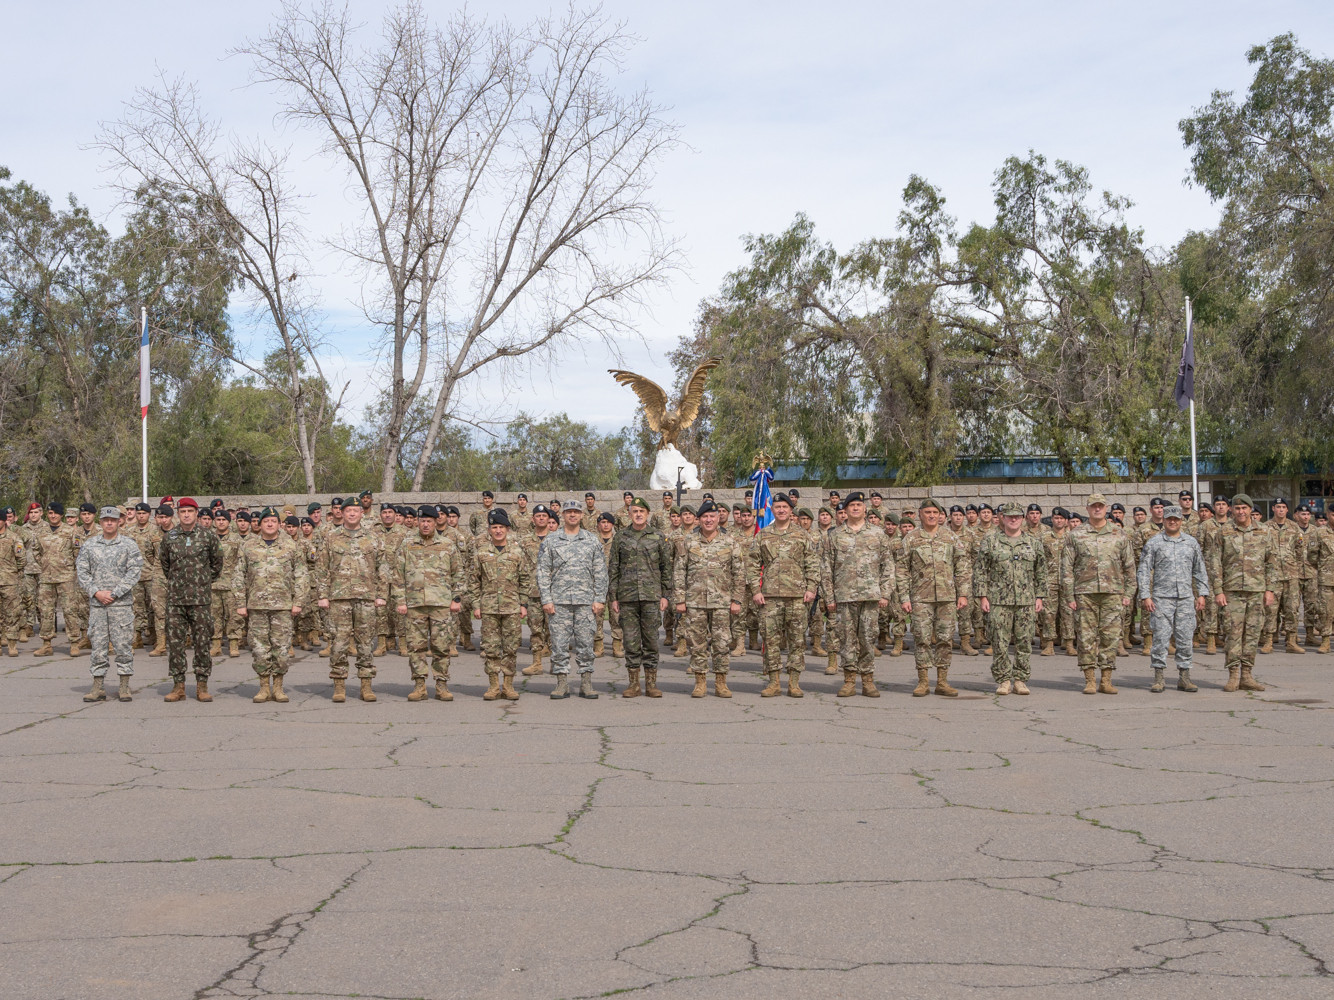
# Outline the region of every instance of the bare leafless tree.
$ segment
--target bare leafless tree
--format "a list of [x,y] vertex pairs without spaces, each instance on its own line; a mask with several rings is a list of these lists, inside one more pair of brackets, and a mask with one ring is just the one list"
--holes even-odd
[[614,349],[644,291],[677,264],[677,248],[663,233],[660,215],[648,192],[655,162],[677,141],[676,128],[644,92],[623,96],[613,83],[629,38],[599,12],[570,9],[561,19],[540,19],[519,30],[462,13],[437,28],[414,1],[394,9],[385,19],[378,45],[362,48],[346,7],[287,5],[269,33],[239,50],[254,60],[256,82],[278,88],[282,117],[315,130],[327,154],[343,162],[363,216],[336,243],[368,280],[362,308],[385,332],[389,366],[382,489],[391,490],[401,458],[404,419],[421,392],[435,398],[411,485],[419,490],[444,422],[457,414],[459,385],[489,365],[511,364],[544,347],[579,338],[601,338]]
[[293,443],[302,465],[307,493],[313,496],[316,486],[316,451],[320,433],[333,424],[344,395],[333,399],[318,356],[316,333],[304,286],[311,272],[307,240],[300,223],[296,194],[288,184],[286,155],[261,141],[244,141],[228,136],[202,112],[195,86],[160,75],[157,86],[138,90],[120,121],[104,125],[97,144],[110,155],[127,194],[148,183],[187,195],[190,207],[203,210],[182,215],[206,225],[218,241],[250,299],[267,316],[282,359],[281,370],[231,351],[227,357],[288,398]]

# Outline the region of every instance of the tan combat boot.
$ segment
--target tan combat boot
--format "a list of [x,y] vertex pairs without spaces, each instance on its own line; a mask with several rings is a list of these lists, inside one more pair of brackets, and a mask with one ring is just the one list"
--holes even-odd
[[1027,686],[1025,681],[1017,679],[1013,682],[1013,691],[1015,695],[1026,696],[1030,694],[1029,688]]
[[[43,640],[43,644],[35,651],[34,655],[41,656],[54,655],[54,652],[50,640]],[[149,654],[153,656],[158,654]]]
[[513,686],[513,676],[505,673],[502,677],[501,697],[506,700],[511,701],[517,701],[520,697],[519,693]]
[[601,635],[595,637],[594,644],[594,654],[596,658],[604,656],[604,641]]
[[407,700],[413,702],[419,702],[427,699],[426,682],[424,677],[414,678],[414,685],[413,689],[407,696]]
[[849,697],[856,694],[856,685],[857,671],[846,669],[843,672],[844,682],[837,693],[837,697]]
[[890,656],[895,657],[901,656],[903,653],[903,638],[895,638],[894,645],[890,652]]
[[746,652],[744,642],[744,637],[739,636],[732,649],[729,655],[733,658],[744,656]]
[[1010,679],[1005,679],[998,684],[996,689],[995,694],[999,696],[1006,696],[1011,693],[1012,685]]
[[239,644],[239,640],[229,640],[229,657],[234,658],[239,657],[240,653]]
[[346,679],[336,678],[334,682],[332,701],[336,703],[343,703],[346,699]]
[[828,652],[827,663],[824,673],[827,675],[836,675],[838,672],[838,654],[835,652]]
[[447,687],[447,681],[443,679],[437,679],[435,683],[435,699],[448,702],[453,702],[454,697]]
[[978,655],[978,651],[973,646],[971,640],[971,635],[961,637],[960,648],[960,652],[964,655],[973,656]]
[[1077,651],[1075,642],[1071,641],[1065,644],[1064,649],[1066,655],[1071,656],[1077,656]]
[[1095,679],[1096,669],[1093,667],[1087,667],[1082,669],[1085,680],[1085,685],[1082,693],[1088,695],[1092,695],[1097,693],[1097,685]]
[[937,677],[934,694],[949,697],[957,697],[959,692],[948,683],[948,667],[937,667]]
[[1246,691],[1261,692],[1267,689],[1265,685],[1261,684],[1253,678],[1252,668],[1241,666],[1239,686],[1241,690]]
[[210,657],[217,657],[221,655],[222,650],[221,639],[219,638],[214,638],[211,643],[209,653]]
[[144,643],[141,631],[135,630],[132,642],[132,649],[138,649],[143,648]]
[[622,641],[618,639],[613,638],[613,657],[618,658],[624,658],[624,650]]
[[83,702],[92,702],[105,701],[107,696],[104,687],[104,678],[101,676],[94,676],[92,682],[92,686],[89,692],[83,696]]
[[790,670],[788,676],[788,696],[795,698],[799,698],[804,697],[804,692],[799,685],[800,671],[794,671]]
[[1304,655],[1306,651],[1297,643],[1297,633],[1287,633],[1285,648],[1285,652]]
[[1144,630],[1143,635],[1143,642],[1140,651],[1142,655],[1150,656],[1153,638],[1151,630]]
[[822,638],[818,636],[813,639],[812,648],[812,652],[814,656],[821,657],[828,656],[827,652],[823,645]]
[[911,693],[915,697],[923,697],[929,694],[930,689],[929,684],[929,669],[922,667],[917,667],[918,683]]
[[360,699],[365,702],[373,702],[377,700],[376,696],[372,689],[372,678],[360,678]]
[[1179,671],[1177,687],[1180,691],[1191,693],[1195,693],[1200,689],[1191,681],[1189,669]]
[[471,630],[470,630],[461,636],[461,641],[460,645],[463,650],[468,651],[473,651],[474,647],[471,641]]
[[212,702],[213,698],[208,689],[208,679],[196,676],[196,700],[200,702]]
[[1229,675],[1228,680],[1223,687],[1223,691],[1229,693],[1235,692],[1239,689],[1240,669],[1236,667],[1233,667],[1228,670]]
[[880,693],[874,682],[873,672],[861,673],[861,694],[867,697],[876,698],[880,697]]
[[151,657],[158,657],[166,655],[165,636],[158,636],[157,640],[155,645],[148,655]]
[[331,652],[332,639],[332,635],[324,635],[322,642],[322,648],[318,651],[318,655],[325,658],[329,657]]
[[[1211,634],[1207,639],[1207,643],[1205,651],[1208,654],[1216,654],[1218,650],[1217,649],[1216,636]],[[1328,644],[1328,638],[1325,643]]]
[[283,689],[283,675],[279,674],[272,675],[272,701],[283,704],[288,703],[290,699]]
[[1165,688],[1164,674],[1165,672],[1164,668],[1154,668],[1154,681],[1150,689],[1151,693],[1162,693]]
[[1262,643],[1257,651],[1262,654],[1269,654],[1273,652],[1273,635],[1268,634],[1264,634],[1262,638]]
[[1112,685],[1112,675],[1113,671],[1110,669],[1102,669],[1100,683],[1098,689],[1099,693],[1115,695],[1119,691]]
[[1119,641],[1117,649],[1116,656],[1120,657],[1124,657],[1129,655],[1128,651],[1123,641]]
[[7,655],[13,657],[18,655],[17,643],[14,641],[8,641],[6,651]]
[[702,698],[706,696],[706,681],[707,675],[703,672],[698,672],[694,673],[695,681],[694,687],[691,693],[691,698]]
[[645,668],[645,693],[648,698],[662,698],[662,691],[657,687],[657,668]]
[[629,682],[627,687],[623,693],[623,698],[631,698],[640,696],[641,690],[639,679],[640,672],[638,668],[627,668]]
[[677,641],[672,654],[677,657],[684,657],[688,654],[686,639],[682,636],[678,635]]
[[1048,639],[1043,641],[1040,653],[1041,656],[1050,656],[1054,655],[1054,640]]
[[[1322,641],[1316,651],[1322,654],[1328,654],[1330,651],[1331,639],[1328,634],[1322,637]],[[1211,637],[1211,646],[1213,641]],[[11,644],[11,650],[14,648]],[[11,651],[10,655],[14,655]]]
[[268,702],[271,698],[271,680],[268,675],[260,676],[260,682],[259,689],[256,695],[252,697],[252,702],[257,704]]
[[524,668],[521,672],[523,676],[536,676],[544,673],[543,657],[541,652],[534,652],[532,655],[532,661],[530,665]]
[[175,682],[171,691],[162,699],[166,702],[179,702],[184,700],[186,696],[184,679]]
[[377,638],[376,644],[372,652],[372,656],[377,657],[387,654],[387,637],[382,635]]
[[781,693],[780,675],[777,670],[768,674],[769,681],[765,688],[761,691],[761,697],[766,698],[775,697]]
[[993,656],[994,654],[993,646],[988,644],[982,652],[986,656]]
[[732,698],[732,693],[728,687],[725,673],[715,673],[714,678],[714,692],[717,697],[724,698]]
[[129,702],[133,700],[130,684],[130,677],[123,675],[119,677],[118,700],[122,702]]

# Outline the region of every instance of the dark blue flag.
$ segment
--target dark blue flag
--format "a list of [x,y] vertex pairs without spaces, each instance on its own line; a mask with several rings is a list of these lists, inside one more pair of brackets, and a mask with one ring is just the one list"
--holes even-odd
[[1194,374],[1195,362],[1192,327],[1188,319],[1186,335],[1179,370],[1174,389],[1174,397],[1180,409],[1187,409],[1189,405],[1194,399]]

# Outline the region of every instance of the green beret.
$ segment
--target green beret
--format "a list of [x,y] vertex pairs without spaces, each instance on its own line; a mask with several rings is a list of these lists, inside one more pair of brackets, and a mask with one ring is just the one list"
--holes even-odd
[[896,526],[900,524],[901,518],[892,511],[886,510],[884,514],[885,519]]
[[1238,493],[1233,496],[1231,502],[1232,506],[1238,506],[1243,505],[1254,508],[1254,504],[1249,495],[1242,493]]
[[641,498],[636,498],[631,501],[630,507],[638,507],[643,509],[646,511],[650,511],[649,503]]
[[811,520],[816,519],[810,509],[806,507],[801,507],[797,512],[797,517],[804,517]]
[[680,511],[681,515],[688,514],[692,516],[696,516],[695,508],[692,505],[687,504],[680,506]]
[[921,501],[918,508],[919,511],[930,508],[934,508],[942,513],[946,512],[944,507],[934,498],[929,497]]
[[265,506],[259,513],[259,520],[262,520],[267,517],[281,518],[278,510],[271,506]]

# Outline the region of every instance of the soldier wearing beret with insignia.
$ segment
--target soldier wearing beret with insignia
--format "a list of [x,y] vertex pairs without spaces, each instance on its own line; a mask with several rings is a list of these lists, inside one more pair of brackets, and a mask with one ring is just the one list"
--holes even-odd
[[903,556],[898,568],[898,590],[904,611],[911,615],[918,683],[913,692],[914,697],[926,696],[929,689],[929,669],[934,666],[937,673],[935,694],[955,698],[959,692],[949,684],[948,677],[957,612],[967,608],[972,591],[971,565],[966,547],[951,534],[940,529],[945,510],[936,499],[927,498],[919,506],[922,528],[911,531],[903,540]]
[[212,667],[210,649],[213,628],[212,611],[212,584],[223,571],[223,557],[216,533],[198,526],[198,504],[192,497],[183,497],[178,504],[180,525],[165,533],[158,554],[158,562],[165,574],[167,593],[167,616],[166,627],[169,667],[174,689],[163,699],[170,702],[185,700],[186,646],[187,635],[191,638],[193,649],[193,670],[196,682],[196,699],[202,702],[213,701],[207,687]]

